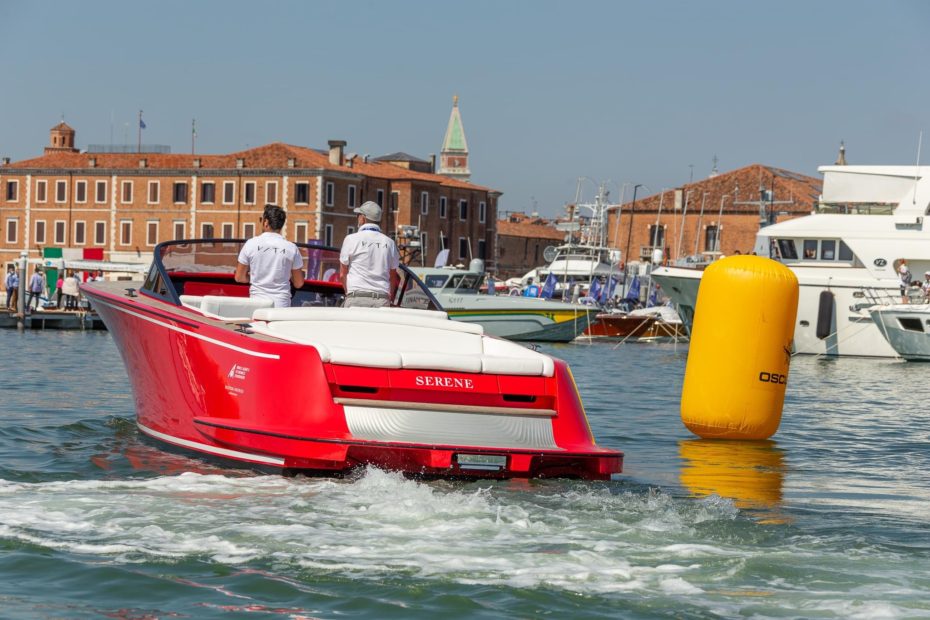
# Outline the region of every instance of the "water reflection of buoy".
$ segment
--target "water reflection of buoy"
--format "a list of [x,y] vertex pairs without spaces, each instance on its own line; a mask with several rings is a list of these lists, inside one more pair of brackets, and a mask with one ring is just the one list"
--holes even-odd
[[793,272],[779,262],[756,256],[734,256],[714,262],[704,272],[698,294],[681,399],[681,418],[686,427],[701,438],[766,439],[778,430],[784,400],[798,300],[798,281]]
[[682,485],[695,495],[700,497],[714,495],[732,499],[738,508],[761,511],[765,521],[781,523],[787,519],[778,512],[782,499],[785,464],[783,453],[772,440],[756,441],[690,439],[679,441],[679,452],[683,463],[680,475]]

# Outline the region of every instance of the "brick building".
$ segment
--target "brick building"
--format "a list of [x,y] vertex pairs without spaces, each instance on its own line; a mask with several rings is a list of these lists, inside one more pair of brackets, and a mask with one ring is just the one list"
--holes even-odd
[[556,229],[553,221],[533,215],[522,213],[512,213],[497,222],[497,255],[496,264],[498,277],[505,278],[523,276],[527,271],[545,264],[543,254],[546,246],[558,246],[565,242],[566,233]]
[[654,248],[661,248],[665,257],[673,262],[687,257],[712,257],[716,251],[726,255],[751,252],[762,220],[767,224],[809,214],[815,210],[822,190],[822,180],[770,166],[754,164],[727,173],[715,174],[702,180],[623,204],[621,209],[610,211],[608,215],[608,246],[620,248],[626,261],[649,260]]
[[345,235],[355,231],[356,216],[351,209],[370,199],[384,206],[383,231],[394,236],[401,226],[417,227],[422,254],[411,259],[430,264],[443,246],[451,249],[451,260],[467,262],[470,257],[484,257],[493,270],[495,230],[499,192],[455,178],[434,173],[434,163],[401,153],[370,160],[347,153],[345,141],[330,141],[328,151],[277,143],[223,155],[190,155],[155,153],[86,153],[75,148],[75,131],[63,122],[51,129],[49,145],[42,156],[18,162],[3,161],[0,165],[0,264],[9,264],[25,249],[31,258],[41,257],[44,247],[101,248],[106,261],[148,262],[152,248],[161,241],[183,238],[249,238],[259,230],[259,217],[265,203],[279,204],[289,212],[285,235],[296,242],[316,239],[339,247]]

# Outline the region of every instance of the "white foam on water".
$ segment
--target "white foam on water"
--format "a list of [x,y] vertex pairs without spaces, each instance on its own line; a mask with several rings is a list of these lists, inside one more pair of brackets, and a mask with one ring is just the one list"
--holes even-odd
[[[775,561],[815,563],[823,560],[845,571],[843,550],[832,549],[833,556],[796,542],[797,549],[759,549],[737,536],[702,534],[702,528],[721,531],[739,524],[739,511],[729,501],[676,499],[659,490],[618,493],[607,485],[551,484],[423,483],[371,468],[357,479],[287,478],[276,476],[232,477],[191,473],[138,480],[64,481],[31,484],[0,481],[0,537],[123,563],[194,558],[241,566],[254,561],[274,563],[275,570],[298,575],[309,571],[368,579],[399,577],[518,588],[550,587],[576,593],[604,595],[636,593],[665,597],[717,609],[759,605],[759,600],[719,593],[743,586],[749,560],[774,554]],[[779,584],[769,583],[768,605],[799,609],[805,593],[822,602],[835,599],[839,590],[811,593],[802,577],[795,575]],[[874,601],[876,614],[895,609]],[[742,527],[755,527],[751,521],[743,518]],[[862,611],[848,608],[845,615]]]

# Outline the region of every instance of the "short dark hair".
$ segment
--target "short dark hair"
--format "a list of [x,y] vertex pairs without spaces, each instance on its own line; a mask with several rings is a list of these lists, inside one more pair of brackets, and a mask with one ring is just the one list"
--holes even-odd
[[270,204],[266,204],[263,212],[262,219],[268,221],[269,227],[273,230],[280,230],[283,228],[286,221],[286,212],[279,206]]

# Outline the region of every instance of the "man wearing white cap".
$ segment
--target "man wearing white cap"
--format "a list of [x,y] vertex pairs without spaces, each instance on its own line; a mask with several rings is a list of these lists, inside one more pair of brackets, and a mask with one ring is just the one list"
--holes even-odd
[[358,232],[349,235],[345,238],[340,255],[340,279],[346,292],[344,307],[378,307],[389,306],[399,282],[399,253],[395,242],[382,233],[378,223],[382,214],[382,208],[375,202],[368,201],[353,210],[358,214]]

